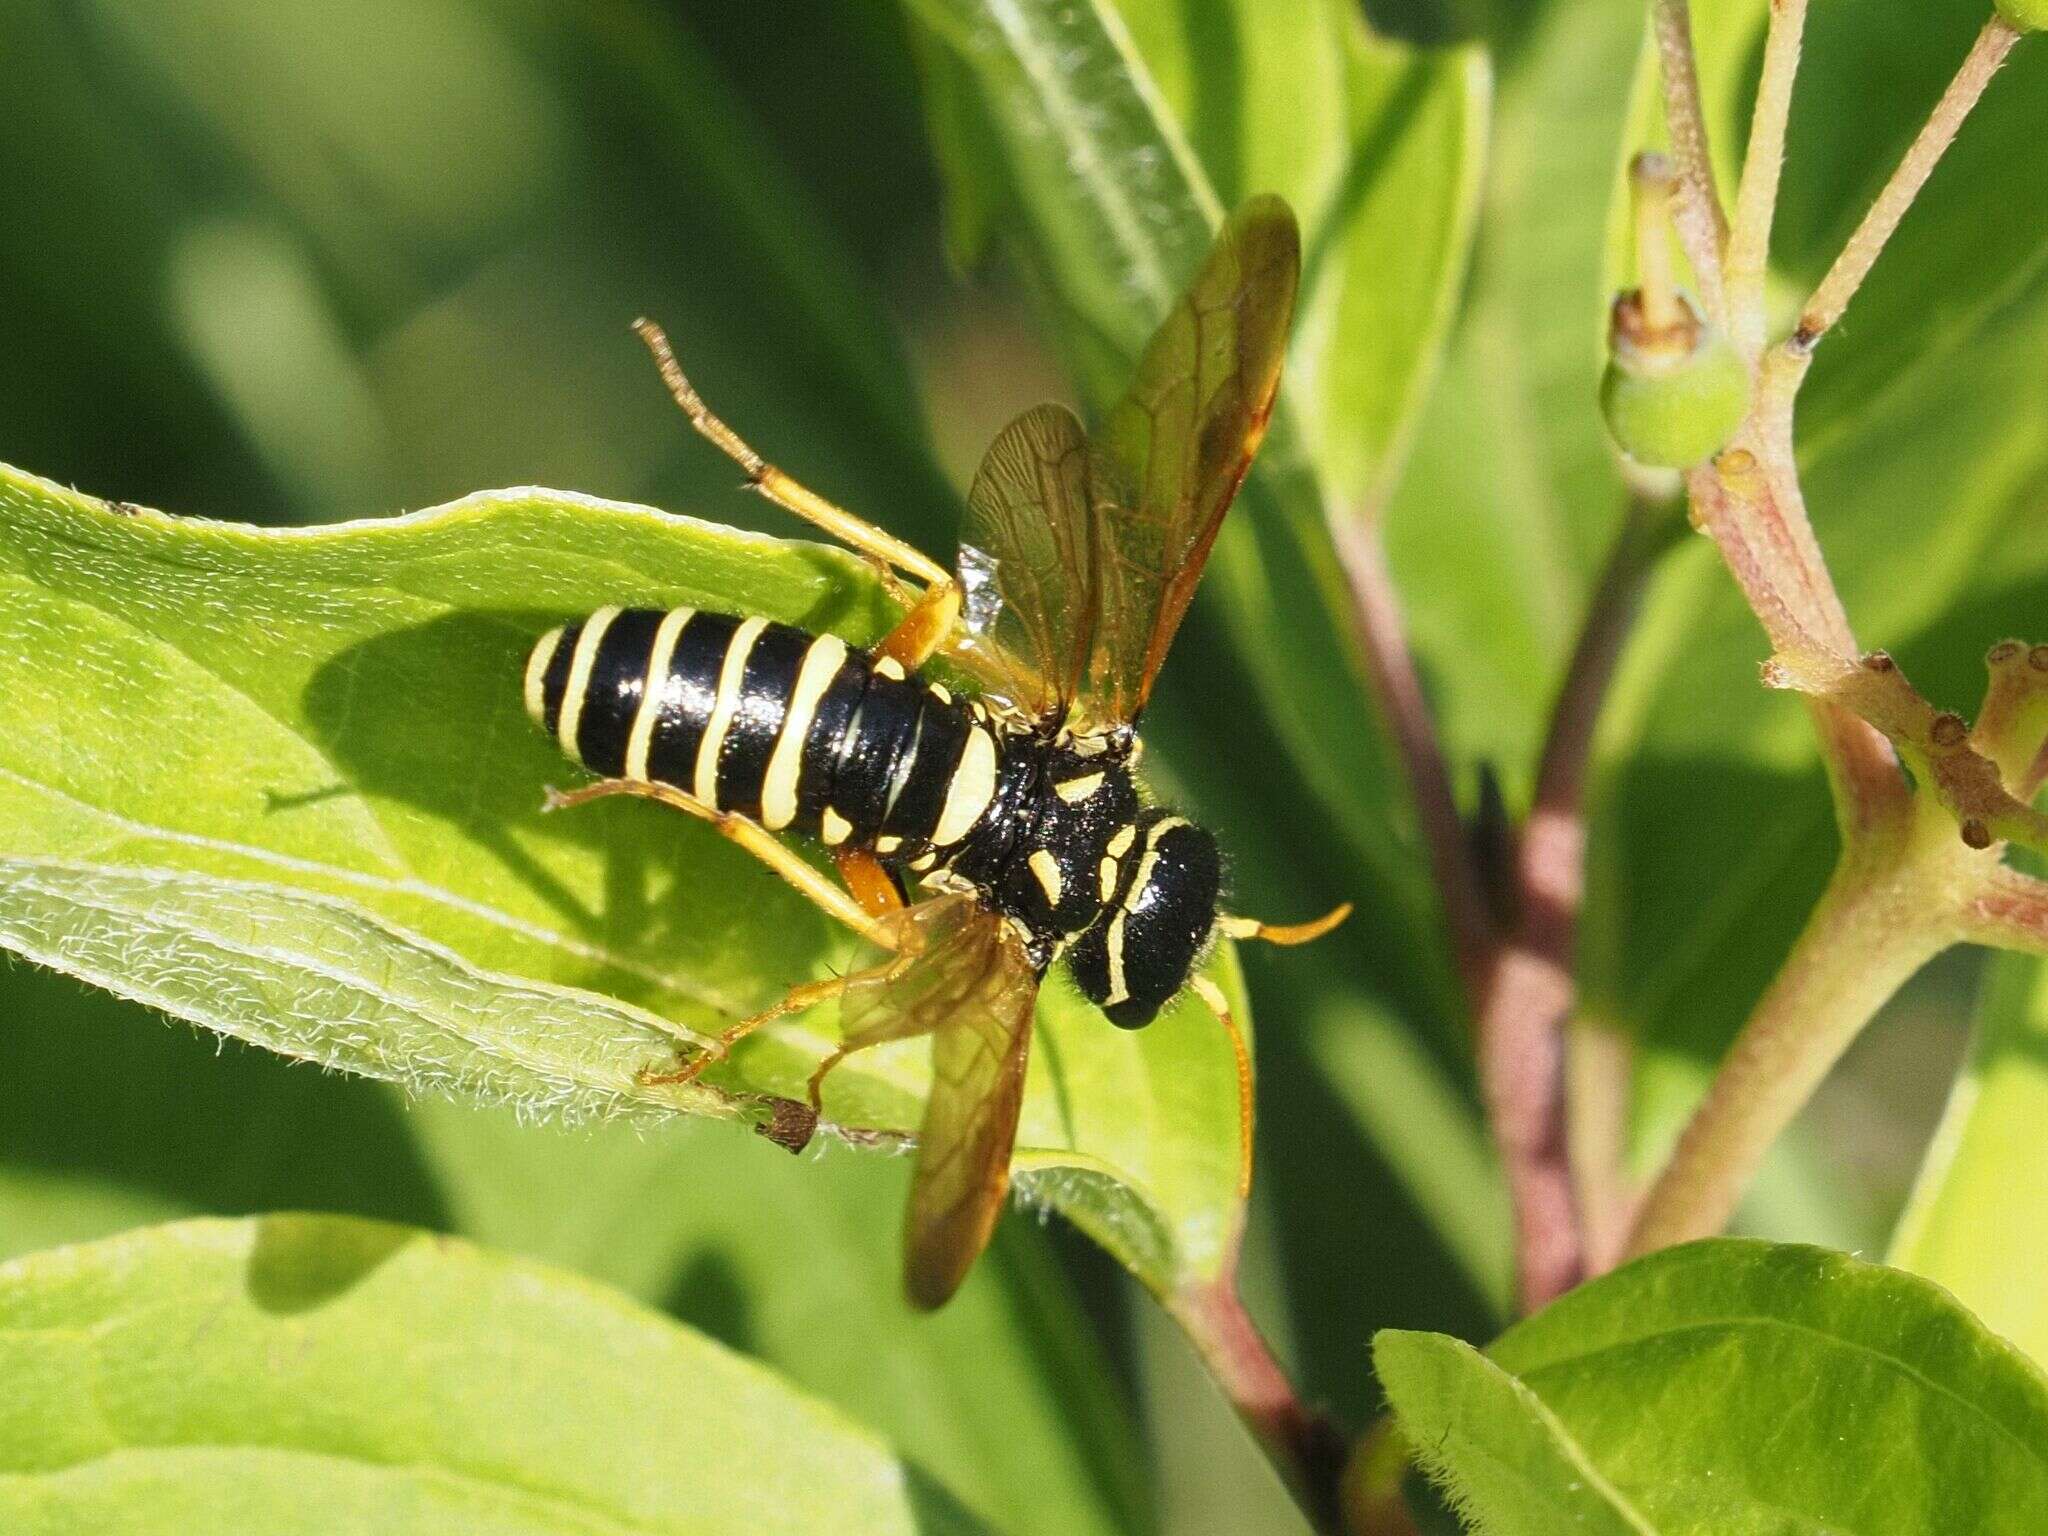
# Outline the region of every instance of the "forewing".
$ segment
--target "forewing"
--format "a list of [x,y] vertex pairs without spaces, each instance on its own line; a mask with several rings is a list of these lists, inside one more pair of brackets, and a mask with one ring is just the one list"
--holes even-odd
[[1088,661],[1098,606],[1088,439],[1078,419],[1062,406],[1045,403],[1016,418],[995,438],[973,481],[958,561],[965,609],[962,632],[951,649],[952,658],[976,673],[990,692],[1039,719],[1061,711],[1075,696]]
[[1277,196],[1249,200],[1226,222],[1202,267],[1146,347],[1132,385],[1097,433],[1097,462],[1091,471],[1098,538],[1096,558],[1102,601],[1084,694],[1085,712],[1099,724],[1130,720],[1141,710],[1185,612],[1224,516],[1264,435],[1279,382],[1299,277],[1301,240],[1292,212]]

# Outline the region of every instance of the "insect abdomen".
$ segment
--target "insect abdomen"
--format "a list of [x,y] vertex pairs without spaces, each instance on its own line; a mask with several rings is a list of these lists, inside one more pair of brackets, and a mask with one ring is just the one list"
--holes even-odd
[[788,829],[820,836],[830,845],[875,846],[906,852],[959,841],[986,810],[993,793],[997,755],[993,734],[944,694],[832,636],[818,636],[772,621],[690,610],[605,609],[542,637],[528,659],[525,694],[529,713],[575,758],[599,775],[670,784],[716,810],[745,815],[773,832]]

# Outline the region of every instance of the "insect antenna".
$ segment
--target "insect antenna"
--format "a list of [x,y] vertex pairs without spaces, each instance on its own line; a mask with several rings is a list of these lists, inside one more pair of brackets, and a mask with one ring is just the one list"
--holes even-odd
[[1270,924],[1254,919],[1226,914],[1219,915],[1216,924],[1217,931],[1230,938],[1241,940],[1259,940],[1281,946],[1295,946],[1307,943],[1328,933],[1346,920],[1353,910],[1352,903],[1344,902],[1320,918],[1300,924]]

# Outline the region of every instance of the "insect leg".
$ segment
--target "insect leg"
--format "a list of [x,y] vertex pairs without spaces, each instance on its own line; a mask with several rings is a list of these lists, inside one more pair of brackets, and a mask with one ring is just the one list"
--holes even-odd
[[799,984],[770,1007],[725,1029],[688,1062],[668,1071],[643,1070],[637,1077],[642,1085],[657,1086],[686,1084],[693,1081],[711,1066],[726,1059],[735,1044],[766,1024],[832,1000],[856,982],[888,980],[910,962],[907,957],[897,956],[873,968]]
[[855,899],[871,919],[884,920],[905,909],[905,901],[892,876],[872,854],[860,849],[840,848],[833,851],[834,862],[842,879]]
[[607,779],[567,793],[549,789],[546,803],[549,810],[576,806],[613,795],[626,794],[652,799],[710,822],[720,834],[760,859],[794,888],[835,919],[881,948],[892,951],[899,947],[895,929],[872,915],[843,889],[767,831],[746,817],[715,810],[688,794],[667,784],[639,780]]
[[1249,1196],[1252,1176],[1254,1129],[1254,1087],[1249,1052],[1245,1041],[1229,1010],[1227,1000],[1220,988],[1206,975],[1195,975],[1189,984],[1214,1013],[1225,1030],[1234,1051],[1239,1099],[1240,1139],[1240,1167],[1238,1191],[1241,1200]]
[[961,606],[960,588],[950,581],[931,587],[909,607],[900,621],[875,647],[876,656],[893,656],[908,671],[917,671],[943,645],[958,623]]
[[862,1050],[890,1042],[932,1033],[942,1021],[913,1015],[903,1019],[893,1020],[888,1024],[848,1036],[820,1062],[808,1081],[807,1097],[812,1114],[822,1115],[822,1089],[826,1076],[846,1059]]
[[897,569],[908,573],[931,588],[952,587],[952,575],[922,552],[805,487],[767,461],[707,407],[680,368],[666,335],[657,324],[642,318],[633,327],[652,354],[670,393],[696,430],[741,466],[751,485],[769,499],[845,543],[879,566],[892,597],[912,608],[917,596],[893,575]]

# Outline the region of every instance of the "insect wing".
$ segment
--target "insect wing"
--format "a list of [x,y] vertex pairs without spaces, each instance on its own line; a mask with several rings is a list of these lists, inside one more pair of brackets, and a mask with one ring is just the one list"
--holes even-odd
[[842,1012],[845,1040],[865,1044],[929,1033],[934,1035],[932,1084],[919,1139],[906,1225],[906,1286],[911,1303],[929,1310],[950,1298],[986,1244],[1007,1194],[1009,1165],[1021,1106],[1038,974],[1005,922],[968,896],[949,896],[922,903],[904,913],[915,958],[897,974],[849,987]]
[[1225,224],[1202,268],[1147,345],[1132,385],[1101,426],[1091,478],[1095,496],[1101,609],[1085,693],[1088,713],[1102,723],[1131,720],[1142,708],[1185,612],[1221,524],[1265,432],[1278,386],[1299,278],[1301,239],[1292,213],[1278,197],[1264,196],[1247,201]]
[[1095,573],[1095,515],[1089,484],[1089,442],[1080,422],[1063,406],[1045,403],[1016,418],[993,440],[971,487],[959,563],[966,621],[953,658],[977,673],[992,693],[1035,717],[1049,718],[1073,699],[1088,662],[1099,602]]

